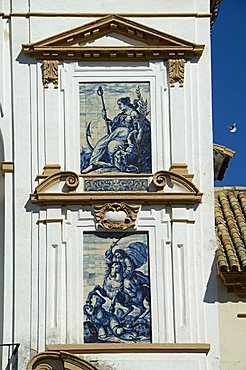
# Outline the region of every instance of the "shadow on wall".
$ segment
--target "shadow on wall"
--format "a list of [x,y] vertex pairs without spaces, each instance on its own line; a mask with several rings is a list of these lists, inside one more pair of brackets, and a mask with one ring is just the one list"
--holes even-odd
[[[4,237],[5,239],[4,230],[4,226],[5,222],[4,217],[4,206],[5,208],[4,201],[4,178],[0,170],[0,343],[3,343],[3,318],[4,296]],[[4,146],[2,134],[1,129],[0,131],[0,163],[5,160],[4,159]],[[0,359],[2,357],[0,352]],[[0,364],[0,368],[2,368],[1,363]]]

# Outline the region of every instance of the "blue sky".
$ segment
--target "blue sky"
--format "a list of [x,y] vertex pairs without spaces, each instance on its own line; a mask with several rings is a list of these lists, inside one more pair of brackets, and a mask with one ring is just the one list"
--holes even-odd
[[[213,86],[213,121],[214,143],[224,145],[236,151],[235,157],[231,160],[223,181],[217,181],[215,186],[237,185],[246,186],[246,126],[245,122],[246,116],[246,20],[245,16],[246,12],[246,0],[224,0],[221,4],[219,14],[215,23],[212,35],[212,64]],[[228,125],[233,122],[237,123],[238,129],[236,133],[229,133]]]

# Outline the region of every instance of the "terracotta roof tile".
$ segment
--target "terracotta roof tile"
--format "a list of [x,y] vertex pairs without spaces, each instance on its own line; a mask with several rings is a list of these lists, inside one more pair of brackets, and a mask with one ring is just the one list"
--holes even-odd
[[218,268],[219,272],[239,272],[246,271],[246,188],[215,188],[215,217],[216,233],[218,248],[216,254]]

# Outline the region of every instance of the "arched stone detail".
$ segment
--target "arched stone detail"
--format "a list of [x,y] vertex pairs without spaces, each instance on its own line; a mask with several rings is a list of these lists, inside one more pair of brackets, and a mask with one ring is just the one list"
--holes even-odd
[[[191,180],[194,175],[180,173],[173,171],[164,171],[159,171],[154,174],[144,175],[139,175],[145,178],[147,185],[146,189],[135,191],[128,190],[124,191],[105,190],[98,190],[88,191],[85,189],[84,182],[92,178],[85,175],[77,174],[71,171],[60,171],[52,174],[43,180],[35,189],[30,198],[31,202],[35,204],[56,205],[80,205],[88,204],[93,206],[98,204],[102,207],[102,204],[118,202],[119,203],[124,202],[128,204],[140,205],[147,204],[197,204],[201,202],[202,195]],[[117,177],[129,179],[139,179],[137,174],[123,174],[119,175],[106,176],[109,178]],[[65,186],[55,191],[53,185],[62,181]],[[96,179],[104,181],[105,175],[100,176],[100,173]],[[177,190],[172,186],[177,184]]]
[[63,180],[64,179],[67,186],[70,191],[72,190],[76,190],[79,184],[79,177],[75,172],[69,171],[60,171],[49,176],[40,184],[36,187],[35,191],[36,193],[41,192],[45,192],[50,186]]
[[173,172],[169,171],[157,171],[153,176],[153,184],[157,189],[157,191],[163,191],[165,186],[170,180],[174,182],[179,185],[190,193],[193,193],[198,194],[199,192],[198,188],[189,180],[183,176]]
[[74,355],[67,352],[62,352],[64,351],[58,352],[48,351],[46,352],[42,352],[35,355],[29,362],[27,366],[27,370],[99,370],[97,368],[87,361]]

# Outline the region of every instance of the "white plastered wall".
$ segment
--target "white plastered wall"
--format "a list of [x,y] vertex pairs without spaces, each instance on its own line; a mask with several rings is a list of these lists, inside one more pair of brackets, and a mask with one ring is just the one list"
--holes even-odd
[[[14,160],[15,173],[5,175],[5,251],[4,342],[21,342],[20,357],[21,370],[32,353],[44,350],[46,343],[78,343],[82,341],[81,318],[82,293],[81,286],[82,252],[82,228],[92,230],[95,225],[89,210],[51,208],[41,209],[29,203],[29,195],[37,185],[36,176],[42,172],[45,163],[60,163],[62,168],[79,172],[79,119],[78,86],[79,82],[98,80],[103,81],[127,80],[132,81],[150,81],[151,87],[153,172],[163,169],[168,170],[171,163],[181,162],[188,164],[189,172],[194,173],[194,182],[203,194],[203,202],[197,209],[176,207],[166,212],[157,208],[142,210],[138,223],[138,230],[148,230],[150,234],[151,257],[152,309],[156,319],[153,329],[153,341],[158,342],[207,342],[213,344],[206,361],[209,369],[218,369],[217,307],[215,303],[210,303],[215,294],[213,285],[209,284],[214,251],[212,161],[209,18],[182,17],[164,18],[138,17],[129,19],[188,40],[207,45],[199,60],[188,62],[185,67],[185,83],[183,88],[168,86],[166,65],[162,60],[139,65],[113,64],[102,65],[75,63],[63,63],[60,67],[59,89],[44,89],[42,83],[41,64],[21,54],[21,44],[35,41],[89,22],[95,18],[63,17],[36,17],[14,17],[1,20],[2,34],[0,41],[4,51],[2,55],[0,96],[3,113],[1,124],[5,149],[4,160]],[[208,12],[208,2],[188,0],[183,2],[166,0],[151,3],[141,1],[141,8],[136,2],[122,1],[115,9],[113,1],[101,1],[96,8],[98,12],[136,12],[140,9],[147,12]],[[2,1],[0,10],[4,12],[53,11],[95,12],[95,5],[92,1],[85,9],[85,3],[71,0],[58,4],[54,2]],[[186,219],[195,220],[195,224],[171,222],[171,219]],[[62,219],[58,223],[37,224],[37,220]],[[157,273],[163,277],[157,280]]]
[[[228,292],[222,281],[218,278],[218,290],[219,312],[220,343],[221,353],[221,370],[232,370],[230,369],[240,370],[245,367],[245,350],[244,346],[245,340],[246,320],[245,316],[245,307],[246,299],[238,297],[236,294]],[[241,317],[237,315],[241,313]]]

